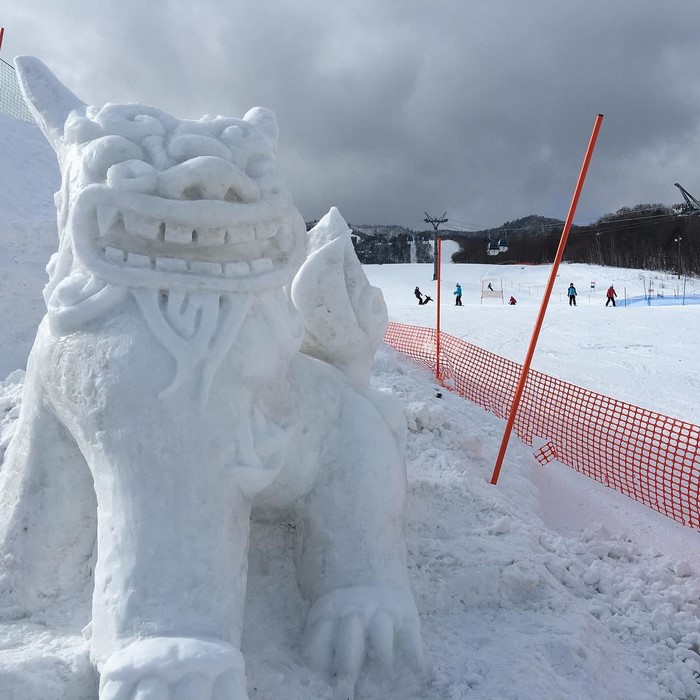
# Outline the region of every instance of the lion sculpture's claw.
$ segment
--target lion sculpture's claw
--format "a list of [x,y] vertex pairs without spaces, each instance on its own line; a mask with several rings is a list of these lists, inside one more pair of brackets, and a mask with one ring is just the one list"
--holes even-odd
[[186,638],[147,638],[135,642],[116,653],[107,660],[101,674],[99,700],[248,700],[245,684],[245,670],[242,654],[232,646],[215,641]]
[[357,679],[367,659],[372,659],[385,671],[391,670],[397,657],[407,666],[422,672],[425,665],[417,610],[410,592],[397,587],[371,586],[359,586],[332,591],[318,599],[309,613],[304,649],[312,665],[335,678],[337,699],[353,698]]

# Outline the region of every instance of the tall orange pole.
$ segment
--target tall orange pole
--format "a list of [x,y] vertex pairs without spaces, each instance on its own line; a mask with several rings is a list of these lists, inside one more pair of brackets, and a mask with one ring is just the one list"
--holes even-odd
[[0,48],[1,50],[4,34],[4,27],[0,27]]
[[441,296],[441,240],[438,235],[437,240],[437,253],[436,257],[437,267],[437,273],[436,277],[437,281],[436,308],[436,379],[440,380],[440,318]]
[[602,122],[603,114],[597,115],[578,179],[548,282],[540,308],[514,397],[511,405],[505,430],[490,484],[496,484],[498,480],[506,450],[529,371],[532,359],[551,295],[575,213]]

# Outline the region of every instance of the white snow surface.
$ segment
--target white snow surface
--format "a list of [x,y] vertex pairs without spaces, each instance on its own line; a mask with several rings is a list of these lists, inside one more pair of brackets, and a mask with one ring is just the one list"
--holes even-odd
[[[434,377],[391,349],[381,348],[372,371],[372,386],[391,389],[400,396],[409,425],[407,452],[409,485],[407,535],[410,582],[418,606],[430,669],[425,683],[400,672],[388,680],[371,672],[361,678],[357,695],[360,700],[510,700],[682,700],[700,698],[700,541],[698,534],[556,463],[539,468],[527,447],[512,439],[498,486],[488,484],[504,423],[447,391],[438,399]],[[677,285],[676,278],[638,271],[563,264],[532,366],[557,377],[692,422],[700,422],[695,351],[700,341],[700,306],[604,308],[604,290],[613,282],[620,297],[640,295],[653,277],[655,287]],[[4,162],[0,201],[0,317],[3,321],[0,360],[0,453],[5,449],[16,415],[23,368],[44,308],[40,292],[47,279],[43,269],[56,245],[56,225],[46,222],[58,175],[38,129],[4,119],[0,146]],[[243,640],[250,698],[302,700],[333,697],[328,679],[307,666],[300,648],[307,607],[295,583],[292,549],[293,524],[255,524],[252,531],[247,609]],[[89,622],[89,591],[22,621],[0,621],[0,698],[17,700],[96,700],[97,693],[81,628]],[[449,265],[443,267],[442,326],[445,331],[521,363],[550,267]],[[418,307],[412,291],[416,284],[436,299],[431,265],[364,266],[371,283],[383,289],[390,320],[427,326],[435,323],[435,304]],[[518,299],[516,307],[478,298],[482,281],[488,280]],[[570,309],[562,295],[571,281],[579,288],[579,306]],[[452,293],[456,282],[462,283],[464,307],[454,308]],[[23,140],[27,149],[7,147],[15,136]],[[47,627],[65,630],[64,636],[48,636]],[[700,290],[700,283],[689,279],[687,292]],[[590,281],[596,280],[596,293],[589,296]],[[27,190],[16,190],[23,177]]]

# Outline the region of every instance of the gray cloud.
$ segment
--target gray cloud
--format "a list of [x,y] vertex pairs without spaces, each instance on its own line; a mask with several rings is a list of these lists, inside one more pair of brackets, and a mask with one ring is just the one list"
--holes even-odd
[[6,28],[3,57],[29,53],[41,57],[85,102],[136,101],[155,104],[179,116],[197,118],[206,113],[241,115],[257,103],[276,110],[281,129],[280,155],[298,206],[307,220],[319,217],[335,204],[351,223],[397,223],[423,229],[423,210],[474,226],[490,226],[534,212],[564,218],[596,113],[606,116],[577,217],[581,223],[627,204],[680,201],[676,181],[700,197],[700,83],[696,76],[700,55],[700,5],[684,0],[595,0],[585,3],[568,0],[434,0],[431,4],[414,0],[202,0],[186,5],[170,0],[123,0],[112,4],[80,0],[6,0],[2,19]]

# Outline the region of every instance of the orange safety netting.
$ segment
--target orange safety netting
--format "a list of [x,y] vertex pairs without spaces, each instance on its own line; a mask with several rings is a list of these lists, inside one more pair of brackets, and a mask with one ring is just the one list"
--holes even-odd
[[[700,530],[700,426],[672,418],[577,386],[531,370],[528,376],[514,425],[515,434],[527,445],[544,442],[534,454],[542,465],[555,459],[596,480],[684,524]],[[440,379],[462,396],[505,420],[520,376],[522,366],[448,334],[440,333]],[[385,342],[435,372],[436,367],[436,329],[390,323],[385,338]]]

